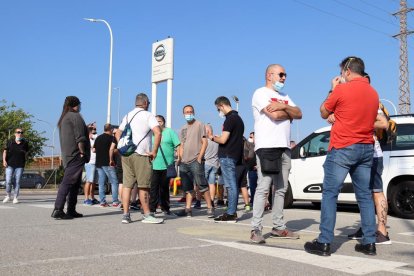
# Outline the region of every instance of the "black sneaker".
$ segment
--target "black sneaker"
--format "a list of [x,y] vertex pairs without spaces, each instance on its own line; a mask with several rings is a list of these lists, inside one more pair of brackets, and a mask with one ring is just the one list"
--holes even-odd
[[51,216],[52,218],[65,220],[72,219],[74,218],[68,214],[67,214],[62,210],[56,210],[56,209],[52,212]]
[[196,200],[196,201],[193,207],[195,209],[201,209],[201,201],[200,200]]
[[364,244],[366,245],[360,244],[356,244],[355,247],[355,251],[360,252],[366,255],[370,255],[372,256],[376,255],[376,248],[375,243],[372,243],[368,244]]
[[68,211],[67,214],[68,215],[72,216],[74,218],[78,218],[83,217],[83,214],[79,213],[75,211]]
[[306,242],[304,246],[305,251],[309,253],[318,255],[323,256],[329,256],[331,255],[330,248],[330,244],[328,243],[319,243],[316,238],[311,242]]
[[222,215],[215,218],[214,220],[215,222],[219,222],[236,223],[237,221],[237,213],[236,213],[232,215],[226,214],[228,213],[223,213]]
[[176,216],[185,217],[192,217],[192,213],[191,209],[184,209],[174,214],[178,215]]
[[225,205],[224,200],[217,200],[217,206],[224,206]]
[[97,199],[93,198],[92,201],[92,205],[96,205],[101,203],[97,200]]
[[130,205],[130,209],[135,210],[140,210],[140,206],[139,206],[137,201],[135,202],[131,202]]
[[358,231],[353,234],[348,235],[348,239],[354,240],[358,240],[362,239],[363,235],[362,228],[360,228],[357,230]]
[[388,233],[385,235],[384,235],[379,231],[377,231],[376,234],[376,240],[375,244],[378,245],[388,245],[392,244],[392,243],[389,237]]

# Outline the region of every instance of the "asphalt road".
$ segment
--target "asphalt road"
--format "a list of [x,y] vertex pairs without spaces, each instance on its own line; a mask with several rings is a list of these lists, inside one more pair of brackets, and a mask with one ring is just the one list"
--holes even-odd
[[[205,204],[201,210],[194,210],[194,218],[167,218],[163,225],[152,225],[140,223],[141,215],[139,211],[131,213],[133,223],[127,225],[121,224],[122,213],[118,208],[91,206],[82,206],[83,197],[79,197],[78,211],[84,214],[83,218],[67,221],[55,220],[50,217],[55,197],[53,192],[23,191],[20,199],[21,203],[16,205],[0,203],[0,275],[255,275],[414,275],[414,221],[389,217],[389,231],[393,244],[377,246],[377,256],[369,257],[353,251],[357,241],[350,241],[345,237],[359,227],[359,215],[356,207],[341,207],[338,212],[335,241],[332,245],[334,254],[330,257],[319,257],[304,252],[302,244],[317,237],[320,212],[307,203],[295,203],[293,208],[285,210],[285,218],[289,228],[300,233],[301,238],[297,240],[281,240],[267,238],[265,245],[252,245],[249,240],[251,213],[245,215],[240,204],[238,214],[240,219],[237,224],[214,223],[212,219],[207,218]],[[266,213],[264,223],[264,234],[271,231],[271,213]],[[183,206],[173,198],[173,209],[178,209]],[[218,209],[217,214],[222,213],[223,209]]]

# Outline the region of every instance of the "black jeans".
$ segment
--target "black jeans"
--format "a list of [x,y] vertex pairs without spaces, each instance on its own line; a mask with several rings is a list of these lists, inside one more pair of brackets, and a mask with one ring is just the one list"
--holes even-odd
[[55,210],[63,210],[67,199],[67,212],[73,212],[76,208],[78,192],[81,185],[82,175],[83,168],[85,163],[79,156],[68,163],[64,173],[63,179],[59,187],[55,203]]
[[150,212],[155,212],[158,204],[160,204],[162,210],[168,212],[170,209],[170,204],[169,181],[170,179],[166,177],[167,170],[153,170],[150,191]]

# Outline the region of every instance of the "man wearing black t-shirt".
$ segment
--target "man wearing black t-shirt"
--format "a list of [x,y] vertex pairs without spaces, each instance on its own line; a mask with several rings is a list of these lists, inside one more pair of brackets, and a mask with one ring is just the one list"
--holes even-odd
[[111,184],[112,194],[113,199],[112,204],[113,207],[118,207],[120,204],[118,197],[118,182],[115,168],[115,164],[113,156],[116,145],[116,140],[112,133],[112,126],[109,124],[104,124],[104,133],[98,136],[95,142],[93,147],[96,153],[96,161],[95,165],[98,172],[98,176],[100,204],[101,207],[107,207],[109,206],[106,201],[105,188],[105,183],[108,177]]
[[29,150],[28,142],[24,139],[23,135],[23,131],[20,127],[15,130],[15,139],[8,141],[4,149],[3,154],[3,165],[6,169],[6,192],[7,194],[3,201],[3,203],[9,202],[11,198],[12,180],[13,174],[15,174],[15,181],[14,198],[13,203],[15,204],[19,203],[18,199],[20,186],[20,181],[25,165],[27,154]]
[[244,124],[237,111],[232,110],[230,100],[222,95],[215,100],[215,104],[220,117],[226,116],[223,126],[223,130],[221,136],[210,136],[209,138],[213,141],[219,144],[218,155],[225,187],[228,189],[228,209],[224,214],[214,219],[217,222],[237,222],[237,215],[238,191],[236,176],[236,165],[241,162],[243,151],[243,144]]

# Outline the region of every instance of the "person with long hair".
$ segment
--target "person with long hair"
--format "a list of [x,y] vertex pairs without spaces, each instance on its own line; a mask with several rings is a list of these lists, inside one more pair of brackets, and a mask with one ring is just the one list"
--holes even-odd
[[[77,196],[79,188],[81,184],[83,167],[85,163],[89,162],[90,156],[90,142],[88,136],[88,129],[80,113],[81,103],[79,99],[75,96],[67,96],[64,102],[62,113],[58,122],[62,160],[64,169],[64,175],[58,191],[55,203],[55,207],[52,213],[51,217],[57,219],[70,219],[82,217],[82,214],[76,212]],[[67,208],[66,214],[63,210],[66,202]]]

